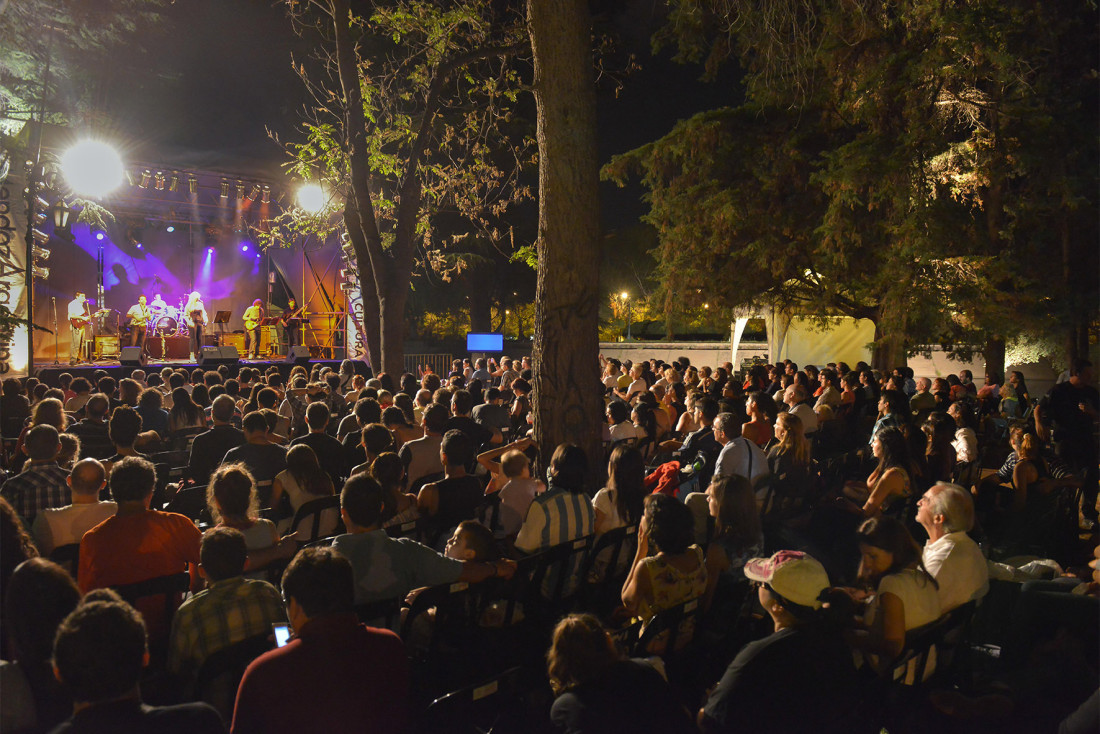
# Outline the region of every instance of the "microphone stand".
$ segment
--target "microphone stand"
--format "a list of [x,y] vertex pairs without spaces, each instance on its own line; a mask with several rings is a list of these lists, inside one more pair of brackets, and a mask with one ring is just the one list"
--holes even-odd
[[54,347],[55,357],[53,365],[59,365],[58,352],[58,333],[56,309],[56,297],[51,296],[52,314],[52,322]]

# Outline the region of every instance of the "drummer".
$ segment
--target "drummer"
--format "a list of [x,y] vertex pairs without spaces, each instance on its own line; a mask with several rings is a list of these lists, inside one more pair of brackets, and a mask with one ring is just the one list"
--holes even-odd
[[162,298],[161,293],[155,294],[152,302],[149,306],[150,311],[158,315],[164,312],[167,306],[166,302]]

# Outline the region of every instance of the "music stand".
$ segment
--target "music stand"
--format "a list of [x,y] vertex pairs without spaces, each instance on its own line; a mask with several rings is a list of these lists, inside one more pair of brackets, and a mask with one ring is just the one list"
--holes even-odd
[[220,310],[216,312],[213,323],[219,326],[218,333],[223,335],[226,331],[227,325],[231,317],[231,312]]

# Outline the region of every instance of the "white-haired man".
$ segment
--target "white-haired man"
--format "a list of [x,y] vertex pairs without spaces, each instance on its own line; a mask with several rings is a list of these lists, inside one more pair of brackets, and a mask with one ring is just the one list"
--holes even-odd
[[989,587],[987,564],[979,546],[966,533],[973,528],[974,508],[970,493],[958,485],[940,482],[929,489],[919,500],[916,519],[927,531],[929,538],[923,550],[923,559],[926,569],[937,580],[941,609],[945,612],[986,595]]

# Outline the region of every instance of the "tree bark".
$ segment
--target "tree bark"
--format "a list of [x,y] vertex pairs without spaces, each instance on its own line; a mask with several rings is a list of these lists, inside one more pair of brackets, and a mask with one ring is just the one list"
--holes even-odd
[[596,467],[602,463],[601,426],[602,402],[599,389],[598,334],[598,259],[591,256],[598,251],[599,225],[596,104],[590,47],[591,21],[586,0],[528,0],[528,21],[534,58],[534,90],[537,108],[537,136],[539,155],[538,273],[537,278],[534,353],[534,432],[545,466],[557,445],[566,441],[580,446],[589,458],[589,491],[595,491]]
[[875,319],[875,327],[874,344],[872,354],[872,368],[879,370],[885,374],[890,374],[895,367],[903,366],[907,364],[904,335],[900,334],[888,333],[883,330],[881,317]]
[[998,335],[994,335],[989,337],[982,354],[985,358],[985,367],[986,373],[991,375],[999,380],[1003,380],[1005,376],[1006,347],[1006,343],[1004,338]]

